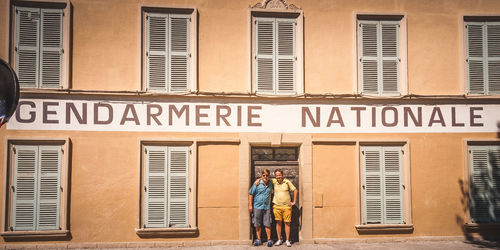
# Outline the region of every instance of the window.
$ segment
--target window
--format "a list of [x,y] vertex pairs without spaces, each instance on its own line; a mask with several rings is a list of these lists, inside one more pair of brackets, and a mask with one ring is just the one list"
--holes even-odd
[[25,141],[17,141],[9,145],[10,156],[7,199],[8,208],[6,228],[2,234],[4,237],[13,236],[20,233],[26,236],[35,236],[38,234],[42,234],[46,236],[52,236],[57,235],[62,236],[67,233],[66,226],[66,219],[64,215],[66,210],[67,194],[67,141],[52,141],[41,144],[37,142]]
[[195,61],[192,55],[195,49],[194,43],[195,39],[193,33],[196,29],[194,20],[195,10],[178,9],[146,9],[144,14],[145,18],[145,48],[144,52],[145,64],[145,75],[146,89],[149,91],[154,91],[174,93],[175,92],[188,92],[194,88]]
[[13,30],[14,48],[13,52],[14,66],[19,78],[20,87],[25,88],[39,88],[56,89],[65,87],[67,79],[67,62],[68,40],[67,36],[69,27],[68,11],[65,3],[39,3],[35,4],[31,3],[16,2],[13,6]]
[[196,229],[194,225],[193,207],[190,205],[194,203],[191,191],[192,189],[190,179],[191,170],[189,160],[190,151],[188,146],[143,145],[144,157],[142,172],[142,189],[141,194],[142,206],[141,229],[137,230],[139,235],[151,233],[151,232],[158,233],[158,229],[172,232],[178,229]]
[[500,22],[472,22],[466,22],[466,37],[467,55],[466,55],[468,90],[468,94],[480,94],[484,95],[495,94],[500,94]]
[[362,181],[363,201],[363,224],[405,224],[403,206],[403,189],[402,164],[402,148],[398,146],[366,146],[362,148],[362,166],[363,177]]
[[470,174],[471,196],[471,216],[472,222],[479,223],[500,222],[500,146],[469,146],[470,160]]
[[375,95],[399,95],[402,91],[403,75],[402,59],[401,57],[403,53],[401,23],[402,16],[390,16],[386,17],[370,16],[362,16],[358,16],[359,30],[358,34],[359,46],[359,58],[360,86],[362,94]]

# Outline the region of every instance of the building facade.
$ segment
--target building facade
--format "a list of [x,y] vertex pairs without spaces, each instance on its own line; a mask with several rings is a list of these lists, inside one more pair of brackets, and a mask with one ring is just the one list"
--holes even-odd
[[246,242],[252,237],[248,207],[248,189],[261,170],[282,168],[299,189],[299,199],[294,211],[293,240],[307,242],[321,239],[440,236],[488,238],[499,234],[500,207],[500,2],[494,0],[374,1],[320,0],[316,1],[252,0],[105,0],[2,0],[0,4],[0,57],[9,62],[18,74],[22,93],[17,112],[0,131],[2,242],[10,244],[37,244],[41,240],[55,243],[152,242],[207,241],[224,240]]

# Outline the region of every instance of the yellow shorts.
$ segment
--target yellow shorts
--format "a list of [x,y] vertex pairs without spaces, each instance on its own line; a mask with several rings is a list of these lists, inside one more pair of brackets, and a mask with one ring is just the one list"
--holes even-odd
[[278,206],[274,205],[273,208],[273,213],[276,221],[280,221],[289,222],[287,223],[291,222],[291,220],[292,208],[287,206]]

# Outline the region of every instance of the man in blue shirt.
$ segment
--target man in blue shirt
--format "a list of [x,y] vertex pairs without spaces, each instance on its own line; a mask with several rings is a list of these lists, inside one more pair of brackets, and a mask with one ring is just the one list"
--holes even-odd
[[0,100],[0,127],[4,124],[4,120],[6,123],[5,119],[6,121],[6,111],[7,113],[5,102],[6,101]]
[[268,247],[272,247],[273,243],[270,238],[271,234],[271,215],[270,208],[271,194],[273,186],[269,181],[269,177],[270,171],[266,169],[262,171],[262,177],[258,185],[252,185],[249,191],[249,210],[253,215],[252,223],[256,229],[257,239],[254,243],[255,247],[261,244],[261,230],[262,224],[264,225],[268,240],[267,245]]

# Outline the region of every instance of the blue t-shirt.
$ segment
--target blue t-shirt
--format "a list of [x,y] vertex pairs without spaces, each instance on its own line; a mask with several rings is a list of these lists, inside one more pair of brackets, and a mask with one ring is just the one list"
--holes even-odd
[[260,180],[260,182],[258,186],[256,186],[252,184],[252,186],[249,191],[249,195],[253,195],[254,199],[253,205],[255,209],[266,209],[266,210],[270,209],[271,193],[273,186],[270,180],[267,184],[266,186],[262,180]]

